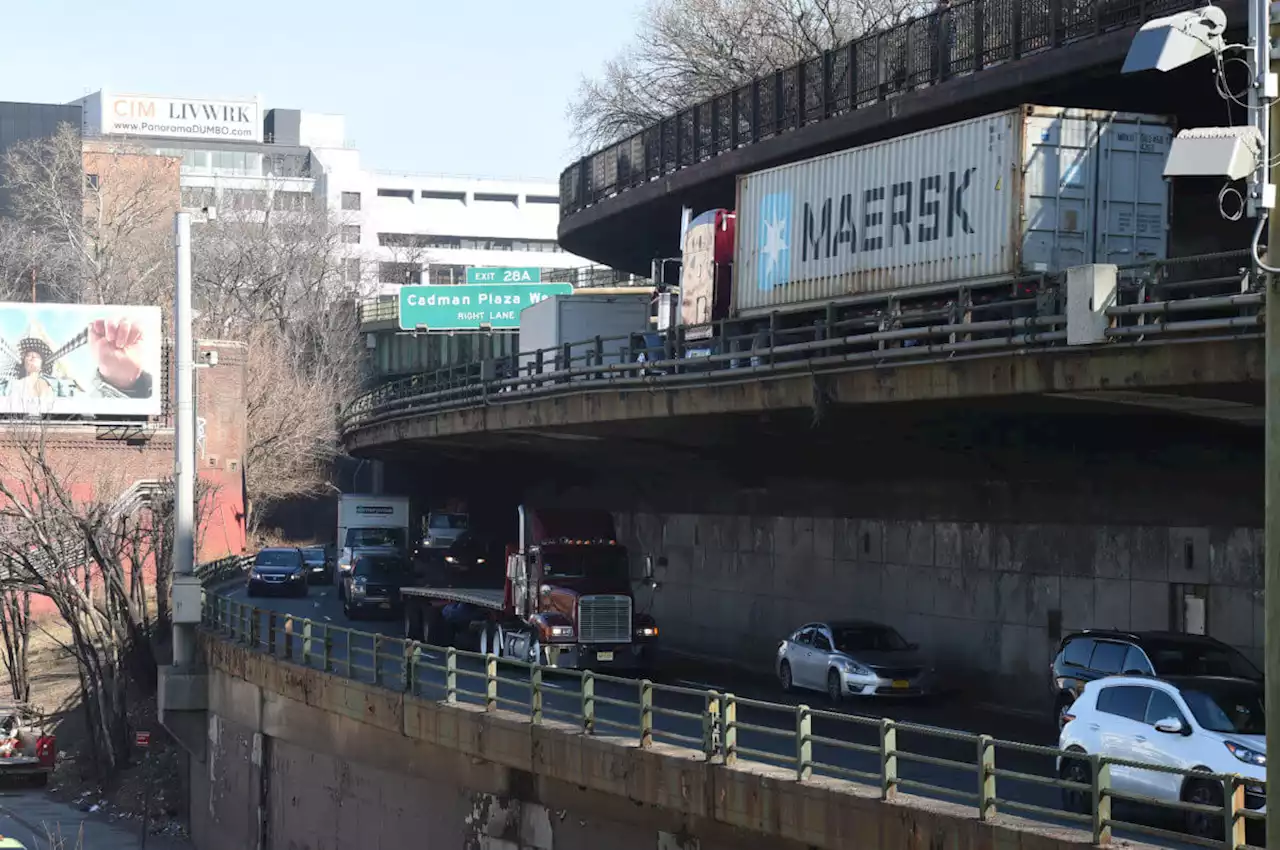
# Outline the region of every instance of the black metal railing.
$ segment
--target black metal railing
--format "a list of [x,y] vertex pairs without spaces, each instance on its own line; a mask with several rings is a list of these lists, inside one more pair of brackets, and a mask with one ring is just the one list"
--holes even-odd
[[603,199],[732,150],[965,75],[1201,4],[1198,0],[962,0],[947,8],[864,36],[792,66],[751,80],[742,86],[672,115],[628,138],[589,155],[566,168],[559,179],[562,219]]
[[[603,388],[678,386],[692,383],[749,379],[799,370],[810,372],[926,362],[1022,350],[1068,348],[1068,292],[1064,273],[1001,281],[959,282],[938,288],[861,297],[787,313],[772,313],[721,321],[714,326],[680,327],[665,333],[642,329],[624,336],[592,338],[414,375],[381,385],[351,402],[343,417],[346,432],[401,417]],[[1244,250],[1121,267],[1116,300],[1106,308],[1106,326],[1091,350],[1113,344],[1261,334],[1263,291]]]

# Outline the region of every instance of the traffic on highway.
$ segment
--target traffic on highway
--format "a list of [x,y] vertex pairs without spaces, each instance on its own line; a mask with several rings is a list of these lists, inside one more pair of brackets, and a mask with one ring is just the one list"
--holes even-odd
[[[427,698],[489,706],[599,733],[699,749],[711,758],[752,760],[798,771],[796,776],[825,775],[883,788],[887,776],[895,791],[982,807],[1061,826],[1111,830],[1116,837],[1156,840],[1166,847],[1196,846],[1222,840],[1222,784],[1212,772],[1205,782],[1187,783],[1200,810],[1182,811],[1156,803],[1179,803],[1181,782],[1170,778],[1171,798],[1139,775],[1151,772],[1111,767],[1114,802],[1100,827],[1092,806],[1081,804],[1091,789],[1090,761],[1058,758],[1059,737],[1079,750],[1107,721],[1139,722],[1155,710],[1144,701],[1136,721],[1107,715],[1097,699],[1097,683],[1118,680],[1096,672],[1080,673],[1089,714],[1030,715],[982,705],[953,693],[930,693],[925,678],[909,679],[920,699],[886,699],[867,695],[879,691],[869,667],[898,651],[914,657],[920,650],[891,629],[866,623],[811,623],[780,639],[774,674],[731,669],[715,660],[662,652],[644,678],[614,674],[589,664],[590,672],[529,664],[527,656],[501,658],[502,642],[487,643],[486,655],[406,640],[400,601],[354,620],[342,597],[352,591],[335,558],[332,577],[319,577],[304,592],[248,598],[252,577],[212,595],[207,624],[290,661]],[[1195,678],[1175,697],[1181,714],[1177,731],[1166,717],[1154,718],[1155,733],[1171,741],[1197,740],[1197,747],[1223,749],[1213,768],[1226,772],[1233,757],[1245,758],[1260,718],[1226,716],[1238,706],[1221,700],[1217,711],[1195,694]],[[825,676],[799,680],[792,666],[802,653],[825,653],[817,665],[835,665],[848,684],[832,694]],[[1246,806],[1260,807],[1262,770],[1229,771],[1248,775]],[[1094,654],[1099,646],[1125,643],[1118,633],[1086,636]],[[997,780],[989,798],[979,778],[981,769]],[[1244,755],[1223,745],[1237,731]],[[1250,686],[1239,683],[1229,696],[1237,699]],[[1183,645],[1181,664],[1197,656]],[[348,559],[358,574],[361,554]],[[1161,689],[1154,676],[1141,684]],[[1202,727],[1221,721],[1239,726]],[[805,745],[798,749],[797,736],[802,731]],[[1172,758],[1156,762],[1173,769]]]

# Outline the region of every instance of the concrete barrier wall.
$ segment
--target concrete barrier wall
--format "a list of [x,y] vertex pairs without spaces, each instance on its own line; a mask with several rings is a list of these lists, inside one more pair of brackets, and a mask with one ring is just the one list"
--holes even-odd
[[1001,815],[985,823],[959,806],[903,795],[886,802],[865,787],[832,780],[795,781],[792,772],[751,764],[727,766],[707,762],[699,752],[662,745],[647,748],[552,722],[534,726],[522,718],[469,706],[437,703],[298,667],[204,635],[200,644],[209,669],[209,749],[204,763],[193,767],[193,832],[200,850],[254,846],[312,850],[361,846],[396,846],[566,850],[653,848],[660,850],[799,850],[803,848],[885,850],[932,847],[1062,850],[1092,846],[1080,831],[1048,829]]

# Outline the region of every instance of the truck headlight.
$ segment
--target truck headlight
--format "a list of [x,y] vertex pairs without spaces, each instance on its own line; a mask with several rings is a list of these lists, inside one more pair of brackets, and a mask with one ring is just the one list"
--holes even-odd
[[645,626],[636,628],[635,633],[637,637],[647,638],[658,637],[658,628],[655,626]]
[[457,564],[457,558],[453,556],[446,556],[445,559],[446,563],[453,564]]
[[358,577],[353,580],[352,589],[353,596],[363,596],[366,592],[367,583],[365,577]]

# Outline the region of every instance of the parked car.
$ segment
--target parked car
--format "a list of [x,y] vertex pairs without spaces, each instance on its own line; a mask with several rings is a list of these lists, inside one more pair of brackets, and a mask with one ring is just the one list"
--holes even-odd
[[1096,679],[1119,674],[1163,677],[1176,676],[1221,676],[1262,681],[1263,673],[1239,651],[1220,641],[1205,636],[1168,632],[1129,632],[1102,630],[1086,630],[1065,636],[1050,669],[1052,691],[1059,728],[1070,707],[1087,683]]
[[356,550],[353,554],[352,570],[344,576],[343,613],[349,619],[372,613],[388,616],[399,616],[401,612],[401,587],[412,582],[412,570],[408,559],[398,552]]
[[[1148,676],[1117,676],[1088,682],[1066,715],[1059,742],[1062,751],[1105,756],[1185,771],[1242,775],[1245,779],[1245,808],[1262,811],[1265,804],[1265,738],[1264,693],[1258,682],[1247,679],[1205,676],[1155,678]],[[1117,793],[1165,802],[1185,802],[1221,807],[1225,794],[1222,781],[1112,764],[1110,785]],[[1218,813],[1186,812],[1186,826],[1196,837],[1221,840],[1225,837],[1223,816]],[[1091,783],[1091,768],[1087,759],[1058,757],[1059,777],[1074,782]],[[1068,810],[1083,813],[1091,812],[1092,798],[1090,792],[1064,789],[1064,804]]]
[[848,696],[921,696],[934,692],[934,670],[921,656],[917,645],[906,641],[897,631],[887,625],[863,621],[812,622],[802,626],[780,643],[777,654],[776,671],[783,689],[789,691],[795,688],[824,691],[834,703]]
[[247,593],[251,597],[270,592],[304,596],[308,594],[307,576],[303,554],[297,547],[273,547],[260,550],[255,557],[254,563],[249,572],[247,583]]
[[312,546],[301,549],[306,567],[308,583],[331,584],[334,580],[334,564],[335,560],[331,555],[329,547],[323,546]]
[[[12,777],[26,779],[40,786],[46,785],[56,763],[56,738],[30,719],[31,713],[22,705],[10,703],[0,703],[0,777]],[[0,842],[0,848],[6,846]]]

